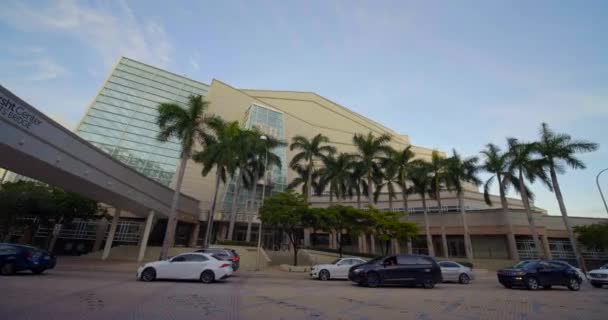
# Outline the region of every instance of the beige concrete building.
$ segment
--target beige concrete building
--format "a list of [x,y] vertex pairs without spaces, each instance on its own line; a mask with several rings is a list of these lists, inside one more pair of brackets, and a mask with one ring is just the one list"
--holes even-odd
[[[410,145],[418,158],[429,158],[433,150],[412,144],[408,135],[398,133],[317,94],[309,92],[238,89],[218,80],[212,80],[206,99],[211,103],[209,112],[231,121],[238,121],[245,127],[257,126],[267,133],[288,142],[296,135],[311,137],[320,133],[328,137],[339,152],[355,152],[351,137],[357,133],[389,134],[393,137],[391,145],[398,150]],[[488,206],[475,186],[467,185],[465,195],[465,204],[476,258],[516,259],[534,256],[534,246],[522,203],[519,199],[508,198],[510,210],[507,216],[501,212],[499,197],[493,196],[494,207]],[[436,255],[446,256],[442,245],[440,227],[443,223],[447,236],[449,257],[465,257],[462,220],[455,193],[441,192],[443,214],[439,214],[437,205],[433,199],[427,201],[431,215],[431,229]],[[545,251],[555,258],[573,259],[573,254],[560,216],[551,216],[543,209],[534,207],[534,214]],[[182,192],[201,200],[201,221],[205,220],[213,188],[213,173],[201,178],[201,166],[190,160],[187,167]],[[261,199],[261,192],[257,192],[257,199],[252,199],[250,192],[244,191],[239,198],[238,221],[234,240],[249,241],[257,238],[257,222],[256,209]],[[215,218],[217,222],[218,238],[223,239],[229,215],[233,187],[229,182],[228,186],[222,186],[220,206]],[[281,191],[297,174],[283,165],[282,170],[274,167],[269,191]],[[379,251],[380,245],[371,237],[360,239],[349,239],[347,249],[351,251]],[[312,234],[305,232],[305,246],[334,247],[336,242],[330,234]],[[407,220],[417,223],[423,228],[422,204],[418,196],[410,196]],[[329,206],[329,197],[327,193],[322,196],[314,196],[311,201],[313,206]],[[287,164],[296,152],[282,147],[275,151]],[[421,234],[420,241],[414,241],[411,250],[418,253],[427,253],[426,244]],[[277,238],[267,229],[264,234],[264,244],[268,247],[277,246]],[[607,219],[571,218],[573,224],[589,224]],[[376,205],[380,210],[388,210],[388,196],[383,193]],[[393,200],[393,210],[403,212],[402,201],[399,197]],[[587,258],[606,258],[605,253],[585,252]],[[408,251],[405,243],[393,245],[392,251]],[[343,199],[341,204],[357,206],[356,199]],[[512,226],[514,237],[509,242],[509,222]],[[261,109],[267,118],[258,120]]]

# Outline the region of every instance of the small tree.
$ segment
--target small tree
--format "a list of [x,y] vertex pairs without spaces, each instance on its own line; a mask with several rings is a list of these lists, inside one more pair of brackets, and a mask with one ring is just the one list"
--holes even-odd
[[370,208],[369,213],[373,219],[373,231],[378,238],[383,244],[383,251],[385,255],[388,255],[391,241],[394,239],[397,240],[407,240],[412,238],[419,233],[419,227],[414,223],[399,221],[403,214],[395,212],[385,212]]
[[27,181],[5,182],[0,189],[0,227],[1,225],[0,234],[4,236],[0,240],[6,242],[10,241],[11,235],[16,228],[27,226],[34,229],[33,220],[21,219],[24,217],[42,217],[44,221],[44,216],[48,214],[52,209],[50,198],[49,188],[43,184],[37,182]]
[[342,258],[343,247],[344,243],[343,238],[344,231],[352,237],[361,233],[368,224],[367,214],[365,211],[351,207],[336,205],[337,206],[332,206],[324,210],[322,217],[326,218],[321,220],[324,222],[322,228],[337,235],[337,240],[339,255]]
[[260,209],[260,220],[266,225],[283,230],[288,237],[294,252],[294,265],[297,266],[298,258],[297,258],[302,238],[302,229],[309,226],[305,225],[305,219],[309,214],[307,203],[303,196],[291,191],[276,194],[266,199],[263,205]]
[[578,241],[586,247],[591,249],[595,249],[604,250],[608,249],[608,223],[598,223],[594,224],[581,226],[576,226],[573,228],[578,237],[577,236]]

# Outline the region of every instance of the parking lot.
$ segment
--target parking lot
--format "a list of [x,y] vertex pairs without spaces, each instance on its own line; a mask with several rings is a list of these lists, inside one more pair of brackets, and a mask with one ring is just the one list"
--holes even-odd
[[605,319],[608,308],[608,288],[595,289],[586,283],[578,293],[562,288],[534,291],[505,289],[498,285],[493,274],[482,275],[470,285],[442,284],[431,290],[417,288],[389,287],[373,289],[358,287],[347,281],[329,281],[325,282],[310,280],[303,274],[286,273],[272,270],[261,273],[239,272],[227,281],[206,285],[196,282],[161,281],[149,283],[135,281],[135,264],[117,267],[63,264],[43,275],[38,276],[26,274],[0,278],[0,316],[5,319],[214,319]]

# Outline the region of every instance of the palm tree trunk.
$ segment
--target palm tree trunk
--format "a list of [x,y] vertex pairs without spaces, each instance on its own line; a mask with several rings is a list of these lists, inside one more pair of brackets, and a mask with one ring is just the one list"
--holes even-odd
[[203,247],[205,248],[209,247],[211,240],[211,236],[212,232],[214,215],[216,207],[218,193],[221,180],[221,170],[218,168],[216,172],[216,177],[215,188],[212,200],[210,209],[208,212],[207,222],[207,226],[205,236],[203,243]]
[[472,244],[467,221],[466,212],[464,206],[464,195],[462,191],[458,192],[458,197],[459,205],[463,223],[464,235],[464,240],[466,256],[468,261],[472,263],[474,258]]
[[408,213],[408,201],[407,190],[407,186],[405,182],[404,182],[401,187],[402,191],[402,197],[403,201],[404,213],[406,216]]
[[426,197],[422,194],[422,198],[425,226],[426,237],[427,243],[428,255],[434,257],[435,255],[432,239],[432,236],[430,232],[430,225],[428,215],[428,210],[426,202]]
[[163,242],[161,249],[160,255],[161,261],[167,258],[169,249],[174,245],[175,238],[175,234],[177,223],[177,212],[180,194],[184,175],[187,161],[189,158],[189,152],[182,152],[182,155],[179,168],[178,173],[175,189],[169,214],[168,219],[166,230],[164,237]]
[[513,228],[512,222],[508,210],[508,203],[506,198],[504,186],[502,178],[500,174],[497,174],[497,178],[499,187],[499,192],[500,196],[503,215],[508,228],[507,239],[508,243],[509,255],[512,260],[519,260],[519,254],[517,250],[515,235]]
[[236,183],[235,184],[235,190],[232,201],[230,218],[229,227],[226,239],[229,240],[233,240],[233,235],[236,221],[238,206],[238,199],[240,192],[241,186],[241,182],[244,177],[244,169],[239,167],[239,171]]
[[439,188],[439,185],[435,194],[435,195],[438,207],[438,213],[440,217],[440,222],[442,245],[443,253],[444,257],[449,258],[449,256],[447,238],[444,221],[442,204],[441,199]]
[[367,174],[367,186],[368,196],[367,194],[368,200],[368,205],[371,207],[373,204],[373,192],[372,179],[371,172],[370,170]]
[[329,203],[331,207],[333,204],[333,188],[330,184],[329,197]]
[[312,192],[312,176],[313,162],[311,158],[309,161],[308,167],[308,171],[307,176],[308,174],[307,181],[307,185],[306,192],[304,196],[305,199],[304,200],[308,203],[310,203],[310,199]]
[[538,233],[536,227],[534,218],[530,207],[528,195],[525,189],[523,175],[520,167],[519,172],[520,187],[519,187],[522,200],[526,213],[530,229],[533,239],[536,251],[539,256],[543,258],[546,256],[539,240]]
[[550,171],[552,182],[553,187],[560,209],[562,216],[573,250],[575,256],[580,268],[581,268],[584,273],[586,270],[585,262],[578,248],[577,242],[570,224],[567,212],[564,201],[558,181],[555,169],[552,165]]
[[336,197],[338,205],[342,205],[342,196],[341,198],[342,192],[341,193],[339,189],[341,188],[338,185],[338,191]]
[[357,191],[357,208],[360,209],[361,209],[361,194],[360,185],[358,185],[357,188],[356,193]]
[[393,212],[393,202],[392,198],[393,194],[392,194],[389,189],[388,196],[389,208],[389,212]]

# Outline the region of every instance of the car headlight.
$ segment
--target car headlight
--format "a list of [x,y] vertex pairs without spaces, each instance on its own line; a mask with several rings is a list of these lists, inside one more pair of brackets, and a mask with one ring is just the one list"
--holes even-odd
[[520,272],[522,271],[518,272],[514,272],[516,273],[513,275],[518,276],[524,276],[525,274],[525,272]]
[[357,268],[352,271],[354,273],[359,273],[364,270],[360,269],[362,268]]

